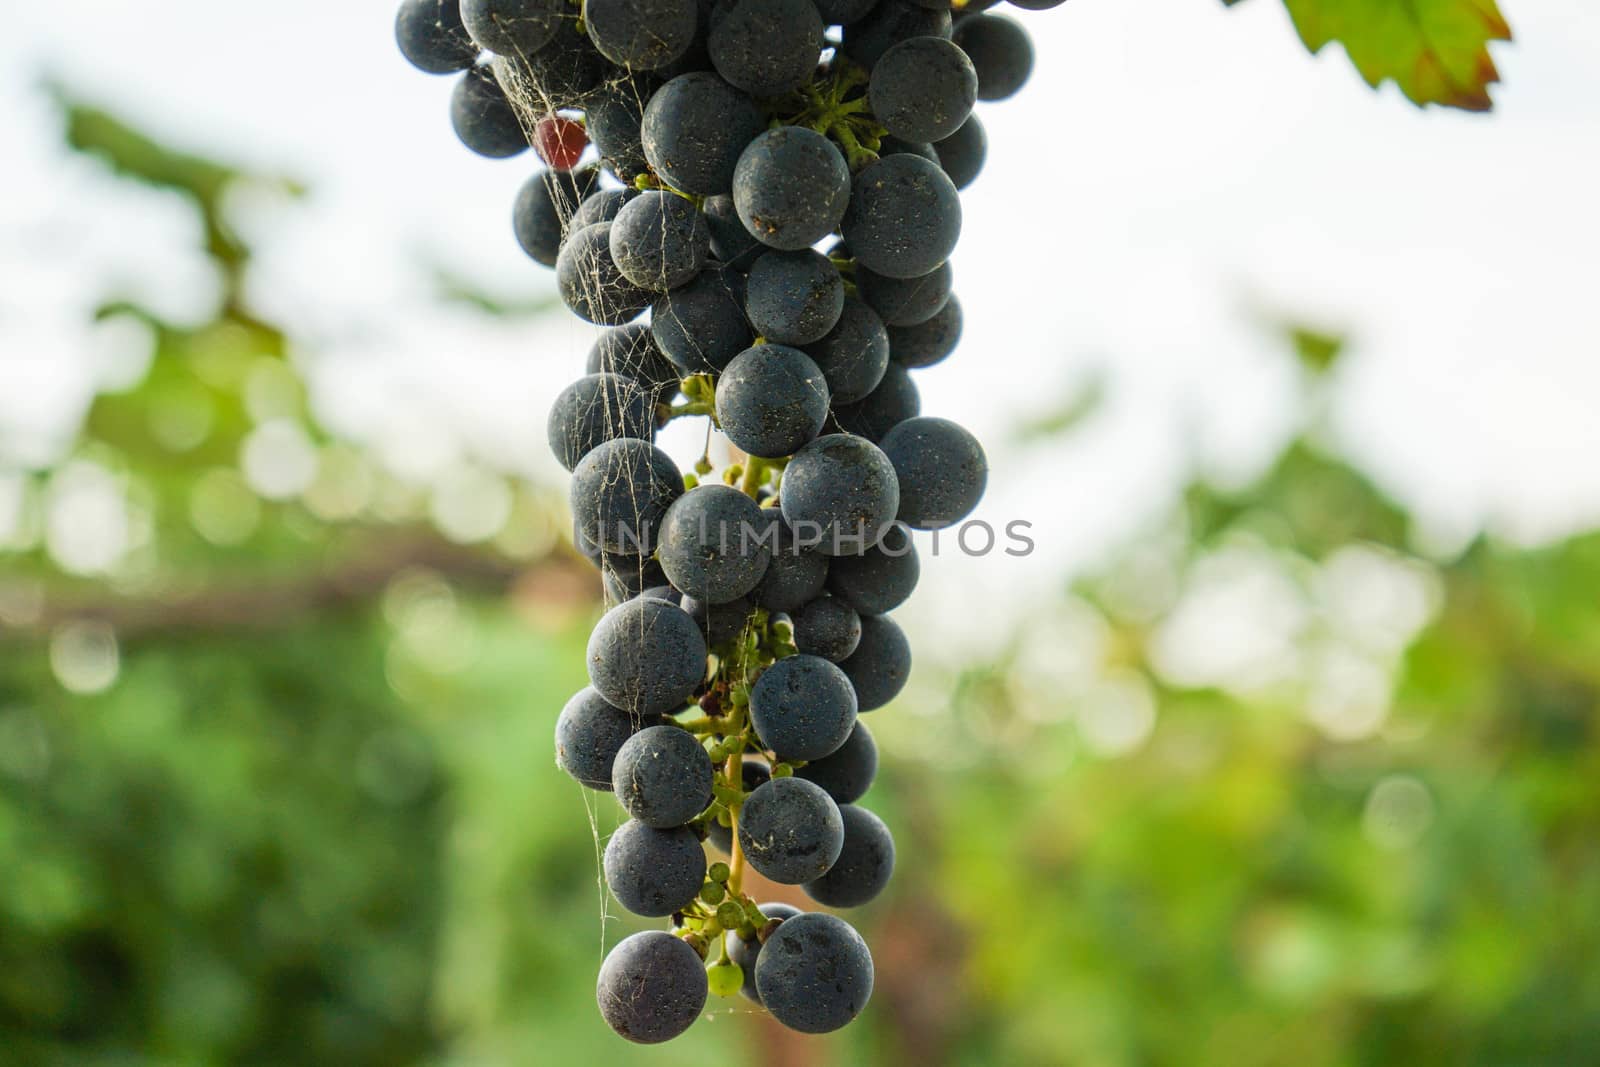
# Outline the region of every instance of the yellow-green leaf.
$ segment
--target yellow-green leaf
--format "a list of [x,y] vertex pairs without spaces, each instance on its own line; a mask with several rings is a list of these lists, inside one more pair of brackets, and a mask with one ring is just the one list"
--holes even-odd
[[1487,88],[1500,79],[1487,47],[1490,41],[1510,41],[1512,32],[1493,0],[1284,0],[1303,42],[1315,54],[1332,41],[1342,44],[1363,78],[1375,88],[1390,78],[1418,106],[1434,104],[1474,111],[1489,111],[1493,104]]

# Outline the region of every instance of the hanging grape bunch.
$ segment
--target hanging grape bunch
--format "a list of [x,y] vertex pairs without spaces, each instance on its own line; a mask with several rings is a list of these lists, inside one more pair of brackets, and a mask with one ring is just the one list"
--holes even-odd
[[[549,443],[571,477],[576,544],[601,570],[609,608],[588,643],[590,686],[571,699],[556,725],[557,764],[587,788],[613,791],[630,818],[606,843],[602,869],[613,897],[629,911],[673,924],[621,940],[601,965],[596,996],[605,1021],[625,1039],[654,1044],[682,1034],[703,1011],[708,994],[750,997],[787,1027],[816,1034],[841,1028],[864,1010],[873,989],[873,960],[860,934],[837,916],[753,900],[741,886],[746,866],[833,909],[862,906],[885,888],[895,862],[892,835],[879,817],[857,805],[876,775],[877,747],[860,715],[890,703],[908,680],[911,649],[890,613],[913,593],[921,568],[908,530],[945,528],[971,513],[985,489],[988,463],[974,436],[947,419],[924,417],[911,372],[949,357],[963,329],[949,261],[961,228],[959,191],[979,175],[987,142],[973,103],[1008,98],[1028,79],[1034,57],[1027,33],[1010,17],[932,0],[406,0],[396,23],[401,51],[424,72],[459,75],[450,112],[459,139],[482,156],[507,159],[533,147],[546,166],[524,186],[514,207],[514,233],[529,257],[554,270],[561,298],[579,318],[606,328],[549,416]],[[686,474],[654,442],[655,431],[676,418],[708,418],[742,457],[716,475],[709,452]],[[1061,0],[1011,0],[1036,11]]]

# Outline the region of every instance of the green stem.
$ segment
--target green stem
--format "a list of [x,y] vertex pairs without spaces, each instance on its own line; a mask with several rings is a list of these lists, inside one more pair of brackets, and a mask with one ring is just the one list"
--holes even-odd
[[713,403],[702,401],[691,401],[682,404],[670,406],[663,405],[665,419],[671,420],[683,417],[696,416],[715,416],[715,407]]
[[863,146],[857,138],[856,133],[849,123],[839,123],[832,128],[831,132],[844,148],[848,165],[854,173],[879,158],[877,153]]
[[758,498],[758,492],[766,477],[769,467],[768,461],[752,456],[747,459],[740,487],[741,491],[753,499]]
[[678,725],[692,733],[699,734],[710,734],[720,731],[726,723],[722,719],[709,716],[701,716],[692,719],[679,721]]
[[[741,895],[741,885],[745,862],[745,858],[738,835],[738,822],[740,811],[739,806],[732,806],[730,810],[730,874],[726,884],[730,896],[737,898]],[[735,753],[729,757],[724,772],[738,789],[742,789],[742,753]]]

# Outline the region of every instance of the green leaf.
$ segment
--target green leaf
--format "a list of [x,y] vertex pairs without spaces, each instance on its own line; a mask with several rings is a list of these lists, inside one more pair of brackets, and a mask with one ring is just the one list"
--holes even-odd
[[562,308],[561,301],[555,295],[523,296],[507,296],[492,292],[476,280],[442,265],[436,265],[433,269],[434,292],[444,302],[467,307],[490,316],[509,318],[522,318],[537,317]]
[[1055,440],[1068,435],[1075,431],[1101,410],[1106,398],[1107,386],[1105,373],[1097,371],[1073,390],[1071,394],[1053,409],[1022,424],[1015,434],[1015,439],[1020,443],[1035,443],[1045,440]]
[[1331,42],[1341,43],[1364,79],[1375,88],[1390,79],[1418,106],[1433,104],[1473,111],[1489,111],[1493,105],[1487,88],[1500,79],[1487,47],[1491,40],[1511,41],[1512,33],[1493,0],[1284,0],[1303,42],[1314,55]]
[[224,273],[230,305],[236,303],[242,283],[242,272],[253,251],[230,223],[228,194],[239,185],[253,185],[296,199],[307,192],[303,184],[283,176],[261,174],[222,163],[165,144],[113,113],[84,102],[70,87],[48,80],[43,87],[60,113],[65,141],[70,149],[100,161],[115,175],[158,188],[172,190],[190,199],[199,211],[206,235],[206,251]]
[[1347,339],[1343,335],[1308,326],[1292,325],[1288,327],[1288,337],[1293,350],[1303,366],[1314,373],[1323,374],[1332,369],[1346,348]]

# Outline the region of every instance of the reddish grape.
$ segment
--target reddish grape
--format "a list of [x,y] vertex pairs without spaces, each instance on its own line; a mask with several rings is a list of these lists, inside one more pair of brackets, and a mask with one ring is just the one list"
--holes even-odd
[[552,168],[558,171],[569,171],[577,165],[589,143],[584,124],[558,115],[552,115],[541,120],[535,129],[534,146],[539,156]]

